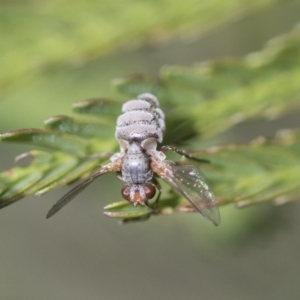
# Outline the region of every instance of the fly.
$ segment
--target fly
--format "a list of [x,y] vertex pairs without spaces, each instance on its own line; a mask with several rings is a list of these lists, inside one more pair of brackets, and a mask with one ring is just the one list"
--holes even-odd
[[136,100],[131,100],[123,104],[122,113],[117,120],[115,136],[119,143],[120,147],[120,152],[113,154],[110,158],[110,162],[105,165],[99,167],[90,177],[75,187],[60,199],[50,210],[47,215],[47,219],[55,214],[88,186],[97,178],[109,172],[115,172],[120,174],[120,178],[124,183],[121,193],[124,199],[128,200],[136,206],[139,205],[147,206],[147,202],[155,196],[157,189],[158,194],[154,203],[154,208],[157,204],[161,193],[161,187],[156,179],[155,175],[159,176],[175,190],[187,199],[204,217],[215,225],[219,225],[220,221],[220,216],[216,200],[202,172],[196,167],[192,165],[176,165],[174,162],[166,160],[165,151],[171,150],[181,155],[191,158],[188,154],[170,146],[163,146],[160,151],[157,148],[157,144],[162,142],[165,129],[164,113],[159,107],[159,101],[153,94],[145,93],[138,96]]

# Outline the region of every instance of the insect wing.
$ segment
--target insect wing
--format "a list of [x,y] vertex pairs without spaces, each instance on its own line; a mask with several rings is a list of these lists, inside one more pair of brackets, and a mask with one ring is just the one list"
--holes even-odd
[[210,221],[215,225],[219,225],[220,221],[220,216],[215,197],[212,192],[203,173],[196,167],[192,165],[177,165],[170,161],[164,161],[165,169],[165,175],[161,177],[174,188],[178,192],[190,201],[193,205],[203,216],[205,218]]
[[60,199],[57,202],[49,211],[46,217],[47,219],[51,217],[55,214],[60,210],[72,200],[81,192],[87,187],[96,179],[100,176],[108,172],[113,171],[114,168],[111,168],[111,164],[107,164],[109,165],[104,166],[99,169],[90,177],[72,189]]

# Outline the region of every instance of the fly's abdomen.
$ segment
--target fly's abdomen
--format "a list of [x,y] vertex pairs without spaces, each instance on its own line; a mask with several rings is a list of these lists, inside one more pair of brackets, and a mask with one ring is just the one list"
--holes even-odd
[[136,100],[131,100],[127,102],[123,105],[122,110],[123,114],[118,117],[117,121],[116,134],[116,138],[126,140],[130,142],[133,141],[137,141],[141,142],[145,139],[152,137],[161,143],[163,138],[163,131],[165,130],[165,126],[164,115],[162,111],[159,107],[159,103],[156,97],[151,94],[140,94]]

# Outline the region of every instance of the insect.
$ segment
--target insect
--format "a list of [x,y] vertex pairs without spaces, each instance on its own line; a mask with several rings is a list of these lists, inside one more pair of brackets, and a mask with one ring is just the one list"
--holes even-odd
[[124,198],[133,203],[134,206],[140,205],[147,206],[147,202],[155,196],[157,189],[158,194],[154,203],[153,207],[157,206],[161,192],[161,187],[155,176],[162,178],[166,182],[175,190],[187,199],[204,217],[215,225],[220,224],[220,216],[216,200],[202,172],[196,167],[192,165],[178,165],[173,162],[166,159],[165,151],[170,150],[187,157],[191,158],[188,154],[170,146],[163,146],[160,151],[157,148],[157,144],[162,142],[165,129],[164,113],[159,107],[159,101],[153,94],[145,93],[138,96],[136,100],[131,100],[123,104],[122,113],[117,120],[115,136],[119,142],[120,148],[120,152],[113,154],[110,158],[110,162],[105,165],[101,166],[87,179],[71,190],[56,203],[47,214],[47,219],[55,214],[88,186],[97,178],[109,172],[116,172],[124,183],[121,193]]

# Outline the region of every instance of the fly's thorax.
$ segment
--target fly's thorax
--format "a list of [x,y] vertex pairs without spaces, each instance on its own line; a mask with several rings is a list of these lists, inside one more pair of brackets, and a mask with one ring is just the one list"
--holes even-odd
[[125,151],[122,161],[122,180],[130,185],[135,185],[144,184],[150,181],[153,177],[153,173],[150,167],[150,158],[147,154],[138,143],[134,142],[128,145],[128,147]]

